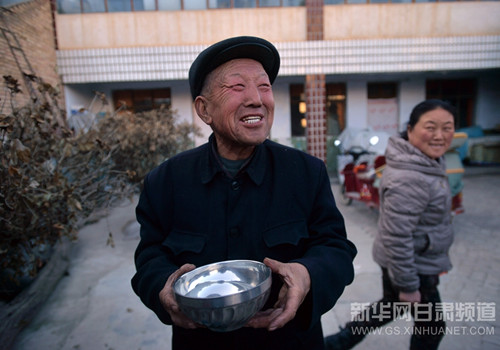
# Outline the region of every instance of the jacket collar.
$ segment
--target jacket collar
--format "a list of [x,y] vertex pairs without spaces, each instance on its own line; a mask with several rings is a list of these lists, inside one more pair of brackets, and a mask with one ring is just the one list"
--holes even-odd
[[446,176],[446,169],[444,156],[440,157],[438,160],[430,158],[416,147],[412,145],[406,140],[400,137],[392,136],[389,139],[385,154],[387,164],[393,167],[397,168],[414,170],[433,175]]
[[[212,134],[209,138],[208,142],[205,146],[202,156],[201,165],[201,180],[203,184],[209,183],[219,172],[224,173],[223,166],[216,149],[215,136]],[[266,151],[266,144],[270,141],[266,140],[265,142],[255,147],[254,153],[242,172],[248,174],[249,178],[257,185],[261,185],[264,179],[265,172],[268,165],[269,156]],[[236,176],[241,176],[241,173]]]

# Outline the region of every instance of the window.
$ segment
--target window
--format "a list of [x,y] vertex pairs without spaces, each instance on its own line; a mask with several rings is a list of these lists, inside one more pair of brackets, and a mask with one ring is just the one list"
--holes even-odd
[[301,136],[305,136],[306,124],[306,105],[304,91],[304,84],[291,84],[290,87],[291,127],[291,136],[294,137]]
[[[56,0],[58,13],[62,14],[104,12],[133,11],[153,11],[155,10],[164,11],[197,10],[208,9],[243,8],[287,7],[300,6],[306,6],[305,0]],[[471,1],[491,1],[489,0],[324,0],[324,5],[355,4],[399,3],[413,3]],[[29,0],[2,0],[8,4],[11,4],[28,1]]]
[[280,5],[280,0],[259,0],[259,7],[279,7]]
[[256,1],[254,0],[233,0],[235,9],[236,8],[255,8],[256,6]]
[[133,90],[118,90],[113,92],[113,98],[115,109],[120,108],[124,104],[126,105],[127,109],[137,113],[159,108],[161,105],[170,106],[171,104],[171,98],[170,89],[167,88],[163,89],[155,89]]
[[[346,91],[345,83],[337,83],[335,84],[326,84],[326,104],[327,130],[327,135],[332,136],[338,136],[345,127],[345,113]],[[291,118],[292,136],[305,136],[305,130],[307,126],[306,117],[306,113],[305,88],[303,84],[290,84]]]
[[187,10],[196,10],[205,9],[207,8],[207,4],[206,0],[184,0],[184,9]]
[[426,83],[426,99],[439,99],[447,101],[457,108],[457,128],[467,127],[473,125],[474,121],[474,112],[476,96],[476,79],[455,79],[451,80],[428,80]]
[[181,10],[181,0],[157,0],[158,2],[158,10],[166,10],[170,11]]
[[152,11],[156,10],[156,7],[155,0],[133,0],[133,10],[136,11]]
[[326,85],[326,105],[327,131],[327,168],[329,173],[336,174],[338,170],[337,161],[337,157],[339,154],[339,149],[334,145],[335,140],[344,129],[345,127],[346,93],[346,84],[342,83],[330,83]]
[[108,12],[120,12],[131,11],[131,1],[129,0],[107,0],[107,4]]
[[[326,115],[327,163],[328,172],[335,173],[337,170],[337,162],[338,148],[334,146],[335,137],[339,135],[344,130],[345,126],[346,96],[346,83],[328,83],[326,86],[326,102],[325,109]],[[306,134],[307,122],[306,117],[305,84],[291,84],[290,89],[291,129],[292,143],[295,148],[306,151],[307,147]]]
[[213,9],[222,8],[231,8],[231,0],[209,0],[209,8]]
[[301,6],[305,6],[305,0],[282,0],[283,5],[284,7]]
[[[57,0],[57,6],[59,13],[64,14],[68,14],[81,13],[81,7],[80,0]],[[102,7],[102,11],[104,11],[104,3],[101,2]],[[86,12],[90,12],[92,11],[88,11]],[[89,2],[92,3],[92,1]]]
[[345,84],[341,83],[335,84],[326,84],[326,105],[327,127],[327,135],[332,136],[337,136],[344,130],[345,126],[346,90]]
[[86,13],[91,13],[104,12],[106,11],[105,2],[101,0],[89,0],[83,2],[83,12]]
[[397,84],[392,82],[387,82],[389,83],[368,83],[368,99],[390,98],[394,98],[397,97]]
[[398,102],[398,87],[397,83],[391,82],[384,82],[382,83],[368,83],[367,88],[368,96],[367,125],[377,131],[382,131],[392,135],[397,135],[399,127],[398,120],[399,109]]

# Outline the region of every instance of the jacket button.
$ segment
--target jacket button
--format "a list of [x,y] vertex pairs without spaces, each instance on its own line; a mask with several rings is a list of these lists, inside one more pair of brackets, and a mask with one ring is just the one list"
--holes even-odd
[[237,227],[233,227],[232,229],[231,227],[229,234],[231,238],[235,238],[239,236],[240,234],[240,232],[238,228]]
[[236,181],[236,180],[231,183],[231,187],[234,191],[235,189],[235,191],[240,189],[240,185],[238,181]]

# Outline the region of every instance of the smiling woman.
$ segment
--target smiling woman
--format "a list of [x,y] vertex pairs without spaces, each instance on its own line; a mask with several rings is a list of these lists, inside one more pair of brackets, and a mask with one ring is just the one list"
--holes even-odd
[[407,130],[407,138],[410,143],[432,159],[437,159],[444,155],[444,154],[450,146],[453,139],[455,128],[455,120],[454,113],[451,109],[448,104],[443,103],[438,100],[430,100],[423,104],[419,105],[415,108],[410,117],[410,121]]
[[[442,312],[437,306],[441,301],[438,289],[440,275],[449,271],[452,267],[448,253],[454,236],[451,218],[451,194],[447,178],[444,154],[450,145],[453,137],[456,115],[455,108],[446,102],[439,100],[426,100],[415,106],[411,113],[407,129],[400,137],[394,136],[390,138],[385,152],[386,166],[379,184],[380,202],[378,229],[372,252],[374,260],[380,265],[382,272],[383,298],[352,319],[340,332],[326,338],[326,350],[350,349],[363,340],[365,334],[392,321],[399,315],[395,312],[383,316],[383,310],[393,310],[395,303],[408,303],[408,308],[415,319],[414,333],[411,338],[410,349],[437,349],[444,334],[445,324]],[[428,311],[424,319],[415,318],[416,310],[420,309],[420,303],[426,305]]]

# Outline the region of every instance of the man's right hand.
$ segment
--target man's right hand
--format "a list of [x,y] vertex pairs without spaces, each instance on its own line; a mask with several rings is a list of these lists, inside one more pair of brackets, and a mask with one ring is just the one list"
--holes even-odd
[[184,315],[180,309],[176,301],[173,289],[173,285],[179,276],[196,268],[193,264],[185,264],[169,276],[165,285],[159,294],[160,301],[164,308],[169,314],[171,318],[174,325],[185,328],[189,329],[193,329],[198,328],[202,326],[194,322]]

